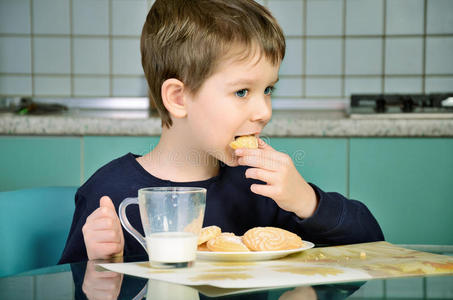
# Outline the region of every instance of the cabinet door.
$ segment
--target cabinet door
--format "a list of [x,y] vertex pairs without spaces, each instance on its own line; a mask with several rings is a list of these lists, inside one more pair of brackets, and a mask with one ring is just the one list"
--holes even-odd
[[31,136],[9,137],[5,136],[0,138],[0,190],[10,190],[35,187],[52,186],[79,186],[81,177],[80,168],[80,138],[76,137],[35,137]]
[[453,244],[453,139],[433,138],[381,138],[350,139],[350,192],[351,198],[356,198],[367,204],[381,225],[387,240],[394,243],[439,244]]
[[139,155],[143,155],[151,151],[157,144],[159,140],[159,137],[135,137],[113,136],[89,136],[83,138],[83,177],[85,181],[98,169],[112,160],[131,152]]
[[299,172],[303,176],[306,181],[311,182],[315,184],[325,191],[335,191],[347,196],[347,139],[325,138],[272,138],[270,139],[265,139],[273,148],[290,156]]

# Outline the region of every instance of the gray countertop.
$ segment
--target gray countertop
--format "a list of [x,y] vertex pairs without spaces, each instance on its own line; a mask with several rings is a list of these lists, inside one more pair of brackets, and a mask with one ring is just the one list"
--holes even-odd
[[[263,131],[262,136],[291,137],[453,137],[453,118],[420,118],[390,119],[386,117],[349,118],[343,111],[274,111],[272,119]],[[21,116],[8,113],[0,113],[0,135],[37,135],[70,136],[100,135],[115,136],[153,136],[160,135],[161,130],[160,119],[156,117],[148,117],[146,112],[140,111],[82,111],[78,110],[58,115],[36,116]]]

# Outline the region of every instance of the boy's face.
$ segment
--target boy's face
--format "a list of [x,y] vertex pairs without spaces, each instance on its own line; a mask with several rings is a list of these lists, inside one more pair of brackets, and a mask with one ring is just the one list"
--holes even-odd
[[238,166],[237,159],[234,155],[234,151],[229,146],[236,136],[247,135],[254,135],[259,136],[264,126],[269,122],[272,113],[271,104],[271,96],[273,87],[278,79],[279,64],[274,65],[263,55],[256,54],[244,60],[227,59],[221,63],[216,72],[207,79],[195,95],[188,95],[187,108],[187,132],[199,151],[205,152],[231,166]]

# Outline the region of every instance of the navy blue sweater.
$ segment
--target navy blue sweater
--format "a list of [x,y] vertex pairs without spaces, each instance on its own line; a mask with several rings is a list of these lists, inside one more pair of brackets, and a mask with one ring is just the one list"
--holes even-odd
[[[382,232],[377,222],[365,205],[358,201],[348,199],[337,193],[326,193],[311,183],[319,200],[319,204],[313,216],[302,220],[293,213],[282,210],[272,199],[250,192],[250,185],[259,181],[245,177],[245,171],[248,167],[230,167],[222,165],[218,175],[207,180],[195,182],[174,182],[157,178],[153,176],[140,166],[136,159],[136,155],[130,153],[107,164],[98,170],[89,180],[78,189],[75,198],[75,210],[71,227],[63,253],[59,263],[66,263],[88,260],[81,227],[85,224],[86,219],[99,205],[100,198],[105,195],[111,198],[117,210],[122,200],[128,197],[137,197],[137,191],[144,187],[167,186],[186,186],[203,187],[207,189],[207,195],[205,215],[203,226],[217,225],[225,232],[233,232],[237,235],[241,235],[250,228],[258,226],[273,226],[283,228],[299,235],[305,240],[320,244],[337,245],[384,240]],[[124,256],[145,255],[146,253],[142,247],[130,234],[123,230],[125,239]],[[131,205],[127,210],[128,217],[133,227],[143,234],[139,213],[138,205]]]

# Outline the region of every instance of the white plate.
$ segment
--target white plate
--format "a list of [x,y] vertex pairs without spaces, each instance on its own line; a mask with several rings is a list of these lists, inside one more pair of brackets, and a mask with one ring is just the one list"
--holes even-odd
[[255,261],[268,260],[280,258],[288,255],[306,250],[314,247],[314,244],[308,241],[303,241],[304,245],[300,248],[288,250],[271,251],[241,252],[221,252],[201,251],[197,251],[197,259],[216,261]]

